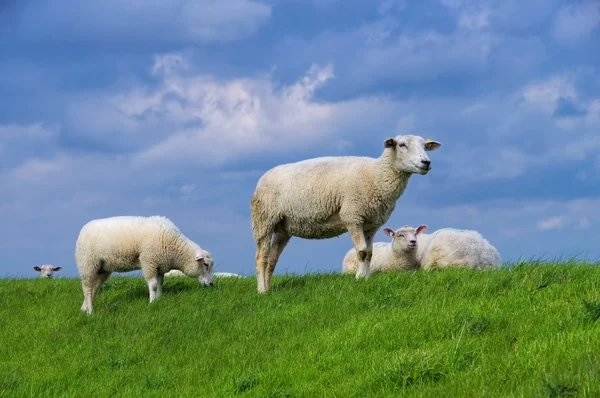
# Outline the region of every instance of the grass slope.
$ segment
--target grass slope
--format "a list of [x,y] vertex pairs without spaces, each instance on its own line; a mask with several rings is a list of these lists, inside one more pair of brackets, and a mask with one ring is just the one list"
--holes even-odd
[[319,275],[275,277],[274,292],[262,297],[255,292],[255,279],[219,279],[214,289],[202,288],[191,278],[166,279],[162,298],[149,306],[144,280],[112,276],[96,298],[95,313],[89,317],[79,311],[82,300],[79,279],[33,280],[0,280],[0,396],[65,396],[290,397],[449,397],[523,397],[600,396],[600,269],[589,264],[522,265],[509,269],[485,271],[454,270],[375,274],[368,280],[356,281],[353,276]]

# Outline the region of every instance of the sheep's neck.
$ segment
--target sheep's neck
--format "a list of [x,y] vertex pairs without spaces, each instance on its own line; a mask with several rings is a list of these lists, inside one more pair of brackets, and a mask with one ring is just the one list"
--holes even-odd
[[399,172],[394,166],[393,158],[389,150],[386,150],[378,160],[376,167],[376,172],[377,178],[374,179],[377,190],[384,199],[391,199],[395,203],[404,191],[412,174],[404,172]]
[[172,268],[182,271],[187,271],[186,269],[189,263],[189,258],[193,258],[195,255],[194,251],[190,248],[185,237],[181,232],[173,233],[173,231],[163,231],[163,241],[165,246],[171,248],[170,252],[172,256],[169,260]]

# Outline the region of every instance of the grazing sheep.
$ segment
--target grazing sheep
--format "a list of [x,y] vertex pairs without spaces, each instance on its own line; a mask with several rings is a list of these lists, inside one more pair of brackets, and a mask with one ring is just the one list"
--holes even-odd
[[63,268],[59,266],[55,267],[51,265],[47,264],[40,266],[34,266],[33,268],[34,270],[40,272],[39,276],[43,278],[52,278],[54,277],[54,273],[62,269]]
[[450,267],[473,268],[493,268],[501,265],[501,258],[496,248],[487,241],[479,232],[471,230],[464,230],[449,228],[444,228],[436,231],[431,234],[423,234],[419,239],[418,255],[420,266],[424,269],[445,268]]
[[258,293],[266,293],[270,287],[270,282],[278,260],[289,240],[294,236],[306,239],[327,239],[349,232],[352,241],[357,253],[358,263],[356,278],[369,277],[373,237],[377,231],[389,218],[408,183],[410,176],[415,173],[425,175],[431,170],[429,158],[425,152],[440,148],[440,143],[412,135],[400,135],[385,141],[383,153],[377,158],[351,156],[314,158],[294,163],[279,165],[266,172],[259,180],[251,200],[252,230],[257,249],[255,257]]
[[[380,271],[392,271],[409,270],[418,268],[417,249],[418,245],[417,236],[421,234],[427,229],[427,225],[422,225],[416,228],[405,226],[395,231],[389,228],[384,228],[384,233],[392,238],[392,242],[377,242],[373,243],[373,252],[370,264],[371,272]],[[356,253],[356,249],[352,248],[346,254],[343,261],[343,273],[355,273],[358,265],[358,259]]]
[[93,220],[83,226],[76,242],[75,258],[82,281],[84,300],[81,310],[91,314],[94,297],[99,289],[113,272],[125,272],[140,269],[148,285],[150,303],[161,295],[164,274],[173,269],[179,270],[191,277],[197,278],[202,285],[212,285],[214,262],[209,252],[203,249],[184,235],[168,218],[160,216],[145,217],[135,216],[119,216]]
[[[213,275],[215,278],[226,277],[235,277],[242,278],[243,276],[238,274],[226,272],[214,272]],[[178,270],[171,270],[165,274],[165,277],[182,277],[187,276],[182,272]]]

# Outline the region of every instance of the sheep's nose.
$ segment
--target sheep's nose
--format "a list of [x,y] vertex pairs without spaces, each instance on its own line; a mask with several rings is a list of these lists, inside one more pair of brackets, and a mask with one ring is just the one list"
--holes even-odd
[[427,166],[430,166],[431,161],[429,160],[421,160],[422,163]]
[[410,240],[411,245],[412,244],[416,244],[416,240]]

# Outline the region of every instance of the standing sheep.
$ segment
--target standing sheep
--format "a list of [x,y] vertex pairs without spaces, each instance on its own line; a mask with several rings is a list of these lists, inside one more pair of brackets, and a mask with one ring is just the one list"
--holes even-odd
[[501,258],[496,248],[492,245],[477,231],[448,228],[444,228],[438,230],[431,234],[423,234],[419,239],[418,257],[422,268],[427,269],[455,267],[468,268],[493,268],[501,265]]
[[[384,233],[392,238],[392,242],[377,242],[373,243],[373,252],[370,264],[371,272],[376,271],[392,271],[409,270],[418,268],[417,250],[418,244],[417,237],[427,229],[427,225],[422,225],[416,228],[405,226],[395,231],[389,228],[384,228]],[[358,265],[358,259],[356,253],[356,249],[353,248],[348,251],[343,260],[343,273],[355,273]]]
[[52,278],[54,277],[54,273],[62,269],[63,268],[59,266],[55,267],[51,265],[47,264],[41,266],[34,266],[33,268],[34,270],[39,272],[39,276],[43,278]]
[[160,216],[145,217],[135,216],[119,216],[93,220],[83,226],[76,242],[75,258],[82,281],[84,300],[81,310],[91,314],[93,310],[93,300],[99,289],[113,272],[125,272],[140,269],[148,285],[150,303],[161,295],[164,274],[173,269],[180,270],[188,276],[196,278],[204,286],[212,285],[214,262],[209,252],[203,249],[184,235],[168,218]]
[[348,232],[357,252],[358,263],[356,278],[369,277],[373,237],[377,231],[389,218],[408,183],[410,176],[415,173],[425,175],[431,170],[431,161],[425,152],[440,148],[440,143],[412,135],[400,135],[385,141],[383,153],[377,158],[351,156],[314,158],[294,163],[279,165],[266,172],[259,180],[251,201],[252,230],[257,249],[255,257],[258,293],[265,293],[269,290],[271,279],[279,257],[292,236],[308,239],[328,239]]

